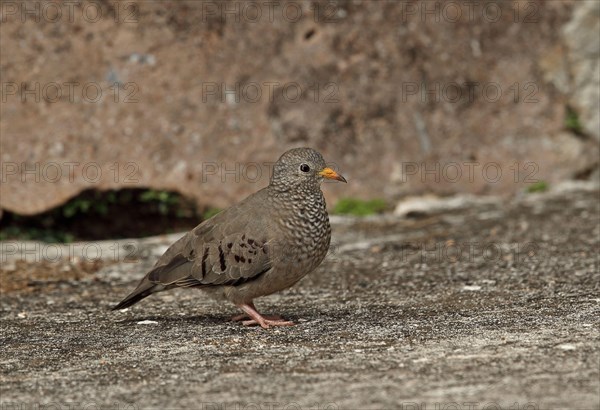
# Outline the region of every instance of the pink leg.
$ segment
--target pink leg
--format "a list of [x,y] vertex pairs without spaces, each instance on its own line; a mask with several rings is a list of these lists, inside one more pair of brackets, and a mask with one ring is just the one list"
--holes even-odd
[[264,317],[257,311],[252,302],[249,303],[242,304],[236,305],[245,312],[245,314],[252,320],[243,321],[243,325],[247,326],[254,325],[260,325],[262,328],[267,329],[271,326],[291,326],[296,325],[290,321],[286,321],[279,319],[268,319]]

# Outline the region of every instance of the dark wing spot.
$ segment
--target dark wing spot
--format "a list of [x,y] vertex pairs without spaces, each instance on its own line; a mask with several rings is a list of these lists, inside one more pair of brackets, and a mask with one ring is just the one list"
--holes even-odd
[[268,252],[268,245],[265,243],[262,248],[263,252],[263,253],[267,254]]
[[221,271],[225,271],[226,268],[225,261],[224,253],[220,245],[218,247],[219,252],[219,256],[220,264]]
[[252,239],[248,239],[248,243],[249,245],[253,245],[255,241]]
[[244,241],[246,237],[246,236],[247,235],[243,234],[241,239]]
[[227,246],[230,250],[232,247],[233,243],[229,242],[228,244],[227,242]]
[[245,261],[245,257],[241,256],[243,257],[240,257],[240,260],[243,264]]
[[238,255],[234,255],[235,261],[238,262],[240,261],[240,257]]
[[241,243],[240,246],[241,248],[245,248],[246,246],[246,244],[245,243]]
[[205,277],[206,273],[206,262],[208,255],[208,254],[206,246],[203,250],[202,263],[202,277]]
[[252,259],[250,257],[248,260],[248,263],[252,263]]

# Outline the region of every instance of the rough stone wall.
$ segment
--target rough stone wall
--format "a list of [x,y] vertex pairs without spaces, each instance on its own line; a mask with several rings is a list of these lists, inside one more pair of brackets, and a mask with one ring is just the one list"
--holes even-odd
[[571,20],[564,28],[563,34],[568,50],[568,71],[569,85],[565,91],[570,97],[570,103],[581,113],[582,125],[587,133],[600,141],[600,2],[587,0],[579,4]]
[[[224,207],[267,184],[270,163],[289,147],[308,145],[317,148],[344,173],[350,184],[325,188],[329,203],[342,196],[397,198],[407,194],[430,192],[438,193],[511,194],[538,180],[553,182],[571,178],[597,166],[598,153],[598,3],[579,1],[473,3],[453,2],[283,2],[271,5],[256,3],[163,1],[131,3],[82,3],[69,7],[65,3],[3,2],[0,31],[2,94],[0,129],[2,172],[0,208],[28,215],[54,207],[87,188],[149,187],[178,190],[207,205]],[[577,136],[565,128],[566,105],[578,111],[586,135]]]

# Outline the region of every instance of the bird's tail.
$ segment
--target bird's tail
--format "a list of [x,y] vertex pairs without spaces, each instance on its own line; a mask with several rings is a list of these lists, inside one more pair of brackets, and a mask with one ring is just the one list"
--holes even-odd
[[133,305],[150,295],[156,292],[163,290],[164,286],[154,283],[150,281],[146,278],[144,278],[137,287],[134,291],[133,291],[124,299],[110,310],[117,310],[124,309]]

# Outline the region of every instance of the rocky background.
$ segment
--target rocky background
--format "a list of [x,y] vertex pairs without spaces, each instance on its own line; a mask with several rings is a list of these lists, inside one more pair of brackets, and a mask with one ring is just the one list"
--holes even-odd
[[[600,276],[599,271],[600,1],[299,1],[259,2],[163,1],[36,2],[0,1],[0,328],[0,408],[5,409],[106,409],[189,408],[206,410],[283,409],[522,410],[599,409]],[[332,215],[332,246],[323,264],[295,287],[257,301],[259,308],[297,322],[297,327],[263,330],[229,322],[236,309],[185,289],[158,294],[123,312],[110,311],[175,239],[200,219],[194,211],[225,207],[267,184],[271,165],[285,149],[302,145],[315,146],[350,182],[323,187],[329,204],[373,204],[364,217]],[[184,194],[192,203],[172,214],[159,209],[180,200],[169,190]],[[15,229],[43,236],[11,236]],[[48,220],[67,232],[51,233]],[[159,202],[124,200],[139,195]]]
[[267,4],[230,2],[6,2],[2,2],[0,32],[2,91],[0,208],[19,214],[35,214],[61,204],[86,189],[150,188],[176,190],[193,198],[199,205],[225,207],[268,183],[269,165],[289,147],[307,145],[317,148],[350,180],[349,185],[327,187],[329,203],[343,196],[395,200],[409,194],[433,193],[514,194],[531,184],[597,176],[600,131],[599,96],[600,3],[596,1],[552,1],[448,2],[302,1]]

